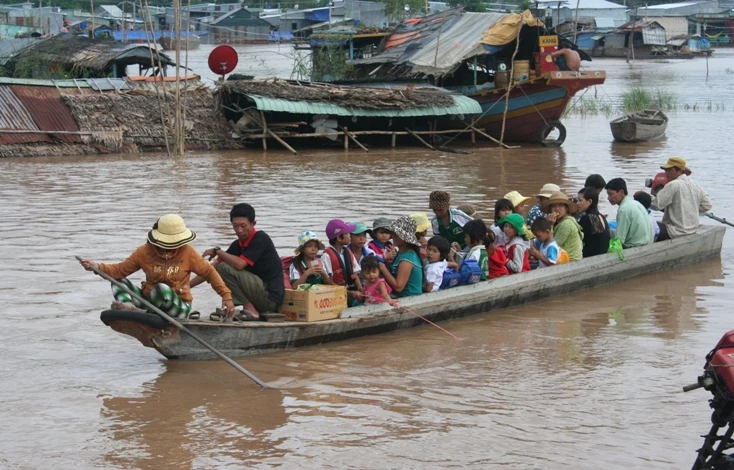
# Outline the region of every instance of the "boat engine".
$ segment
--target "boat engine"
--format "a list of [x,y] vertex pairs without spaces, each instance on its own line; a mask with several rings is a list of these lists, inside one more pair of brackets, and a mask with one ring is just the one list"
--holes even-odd
[[711,417],[712,426],[708,434],[703,436],[704,440],[703,446],[697,450],[698,454],[692,469],[697,470],[701,469],[734,470],[734,453],[727,452],[734,448],[734,441],[732,437],[734,433],[734,329],[724,335],[713,350],[707,354],[703,374],[698,377],[697,383],[682,388],[686,392],[699,388],[703,388],[712,393],[713,397],[708,403],[713,410]]

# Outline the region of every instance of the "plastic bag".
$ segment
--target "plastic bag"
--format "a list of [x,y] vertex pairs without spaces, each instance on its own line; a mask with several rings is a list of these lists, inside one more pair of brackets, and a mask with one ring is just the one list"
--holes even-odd
[[624,260],[623,247],[620,240],[617,237],[610,239],[608,251],[610,253],[616,253],[620,260]]

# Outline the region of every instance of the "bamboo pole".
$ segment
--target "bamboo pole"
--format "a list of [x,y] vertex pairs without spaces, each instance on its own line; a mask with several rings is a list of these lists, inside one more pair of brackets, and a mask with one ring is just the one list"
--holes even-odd
[[[260,115],[262,122],[262,127],[264,131],[264,135],[268,134],[267,122],[263,111],[261,109],[260,114]],[[267,138],[264,136],[262,140],[263,151],[267,151]]]
[[405,128],[406,131],[415,138],[422,143],[427,147],[435,151],[439,151],[438,150],[427,142],[414,132],[407,128]]
[[348,144],[349,142],[347,127],[343,127],[344,133],[344,137],[343,141],[344,149],[345,152],[348,152],[349,148]]
[[514,64],[516,55],[519,49],[520,37],[519,32],[516,41],[516,46],[511,59],[512,63],[512,71],[510,74],[510,78],[506,94],[505,95],[505,108],[503,114],[502,125],[500,137],[499,141],[501,146],[503,144],[507,115],[509,107],[509,103],[510,91],[514,87],[515,81],[515,75],[516,73]]
[[[154,87],[159,105],[161,126],[166,148],[166,152],[168,156],[172,155],[168,138],[168,127],[165,118],[168,114],[168,123],[170,123],[170,109],[168,101],[165,94],[160,88],[163,84],[162,82],[159,84],[154,74]],[[145,0],[145,5],[146,17],[144,21],[144,29],[146,33],[146,42],[148,46],[151,63],[151,68],[155,70],[155,60],[153,52],[153,44],[151,44],[151,35],[154,39],[154,29],[147,0]],[[158,70],[163,78],[163,72],[161,59],[156,47],[156,51],[158,58]],[[139,0],[141,8],[143,8],[143,0]],[[164,103],[166,112],[164,115]]]
[[392,134],[391,141],[391,147],[394,148],[396,147],[396,132],[393,131],[391,134]]
[[470,128],[471,128],[476,132],[481,135],[498,144],[504,148],[509,149],[522,148],[519,146],[510,146],[500,141],[488,134],[473,126],[468,124]]
[[474,127],[475,122],[475,118],[473,116],[471,119],[471,130],[472,128],[471,136],[471,140],[473,147],[476,143],[476,133]]
[[347,136],[356,144],[366,152],[370,151],[363,145],[354,137],[352,133],[348,132],[346,127],[342,127],[340,126],[346,136]]

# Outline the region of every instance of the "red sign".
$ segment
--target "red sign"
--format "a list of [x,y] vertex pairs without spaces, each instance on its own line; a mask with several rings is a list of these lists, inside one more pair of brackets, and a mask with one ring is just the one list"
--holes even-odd
[[222,76],[233,71],[237,65],[238,61],[238,56],[236,51],[231,46],[225,45],[220,45],[211,52],[208,58],[208,65],[211,71],[216,74],[222,75]]

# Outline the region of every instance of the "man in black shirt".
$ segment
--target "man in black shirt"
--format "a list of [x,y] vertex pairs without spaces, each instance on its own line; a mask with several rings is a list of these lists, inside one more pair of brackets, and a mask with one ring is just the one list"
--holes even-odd
[[[229,213],[232,226],[238,238],[225,251],[218,246],[204,251],[203,256],[210,259],[217,258],[213,263],[226,285],[232,292],[234,304],[243,306],[242,320],[257,319],[261,313],[276,311],[283,300],[284,292],[284,280],[281,260],[270,237],[264,232],[256,230],[255,210],[250,204],[241,203],[235,205]],[[192,288],[200,282],[198,278],[191,281]]]

